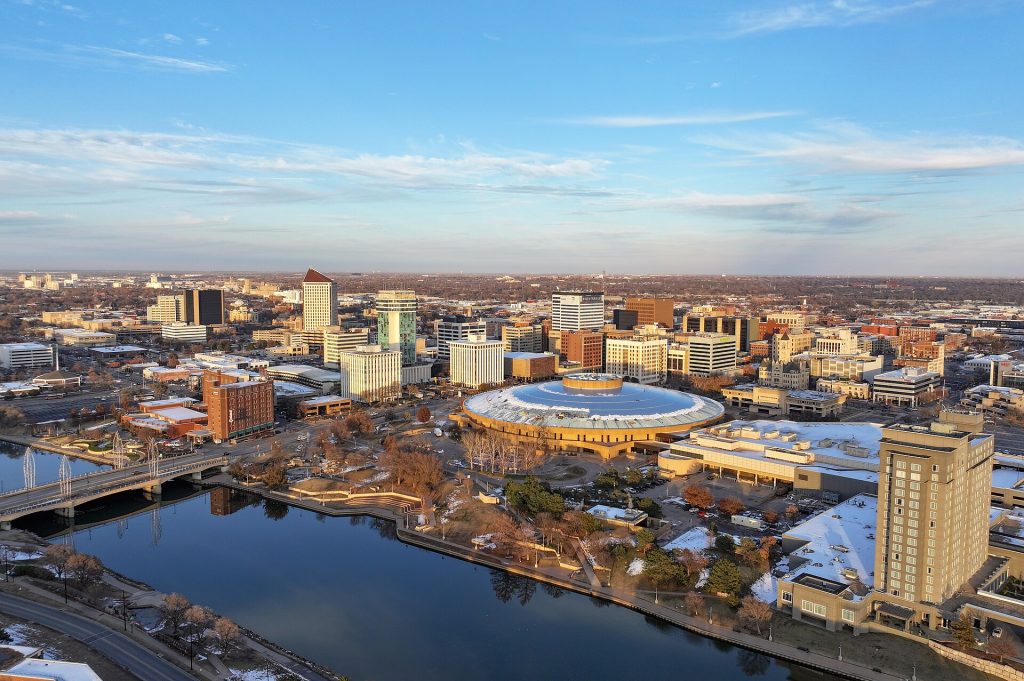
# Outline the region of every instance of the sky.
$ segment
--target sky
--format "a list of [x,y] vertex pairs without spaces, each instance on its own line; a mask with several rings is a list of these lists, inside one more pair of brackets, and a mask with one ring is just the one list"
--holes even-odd
[[387,2],[253,2],[0,0],[0,269],[301,270],[370,271],[1023,276],[1024,269],[1024,0],[793,0],[654,2]]

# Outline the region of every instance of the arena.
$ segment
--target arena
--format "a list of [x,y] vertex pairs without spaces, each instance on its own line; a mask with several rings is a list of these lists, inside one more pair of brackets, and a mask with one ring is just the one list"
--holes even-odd
[[715,422],[725,413],[723,406],[713,400],[686,393],[650,386],[624,382],[621,377],[608,374],[575,374],[556,381],[518,386],[481,393],[466,399],[460,412],[452,418],[465,427],[487,429],[519,441],[536,443],[538,448],[553,452],[591,452],[607,458],[630,451],[636,442],[655,440],[659,434],[683,432]]

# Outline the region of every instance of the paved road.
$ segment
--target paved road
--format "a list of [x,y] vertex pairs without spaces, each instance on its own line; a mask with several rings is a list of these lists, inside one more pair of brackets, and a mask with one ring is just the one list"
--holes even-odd
[[121,633],[109,629],[103,625],[78,615],[8,594],[1,594],[0,599],[0,610],[6,614],[34,622],[67,635],[89,646],[113,662],[127,669],[138,678],[147,681],[196,681],[194,677]]

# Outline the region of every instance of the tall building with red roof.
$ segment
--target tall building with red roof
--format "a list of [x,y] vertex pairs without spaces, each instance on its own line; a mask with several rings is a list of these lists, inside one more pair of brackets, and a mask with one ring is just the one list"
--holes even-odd
[[334,326],[337,322],[337,286],[333,280],[314,269],[310,267],[302,281],[303,299],[303,330],[312,330],[328,326]]

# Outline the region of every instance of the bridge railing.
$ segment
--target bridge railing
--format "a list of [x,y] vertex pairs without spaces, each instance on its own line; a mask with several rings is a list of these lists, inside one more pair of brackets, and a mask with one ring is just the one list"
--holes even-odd
[[115,484],[99,487],[91,487],[84,490],[74,491],[71,495],[51,497],[44,500],[10,508],[0,507],[0,517],[23,515],[34,510],[56,506],[79,499],[104,494],[113,493],[119,490],[135,488],[162,478],[167,478],[198,470],[203,470],[212,466],[221,465],[228,460],[225,456],[217,460],[204,460],[187,464],[168,470],[160,470],[155,478],[150,477],[142,478],[131,478],[119,481]]

